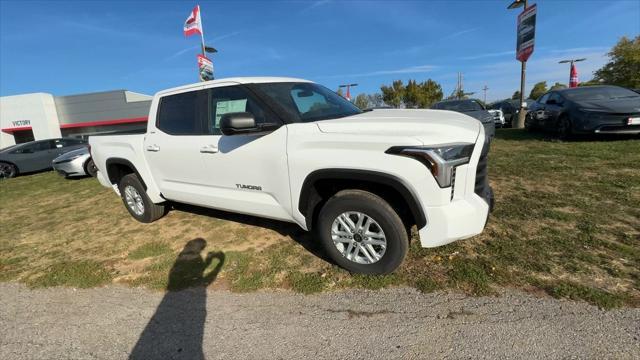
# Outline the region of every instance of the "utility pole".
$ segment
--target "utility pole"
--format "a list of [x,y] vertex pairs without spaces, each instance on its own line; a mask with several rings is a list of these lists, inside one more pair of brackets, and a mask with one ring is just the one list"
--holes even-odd
[[487,90],[490,89],[486,86],[488,85],[484,85],[484,87],[482,89],[484,93],[484,101],[483,99],[485,106],[486,104],[486,100],[487,102],[486,98]]

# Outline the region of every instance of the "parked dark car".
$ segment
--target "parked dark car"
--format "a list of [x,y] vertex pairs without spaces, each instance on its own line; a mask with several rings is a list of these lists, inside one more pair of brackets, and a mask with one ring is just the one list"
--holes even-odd
[[59,138],[53,139],[34,141],[11,146],[0,150],[0,178],[10,178],[20,174],[44,170],[51,168],[53,159],[67,152],[87,146],[86,141],[78,139]]
[[[497,110],[502,110],[505,120],[505,127],[512,127],[513,121],[515,118],[516,120],[520,110],[520,101],[516,99],[508,99],[504,100],[498,101],[488,106],[488,109]],[[536,100],[530,99],[526,99],[525,102],[528,106],[532,104]]]
[[529,107],[525,123],[526,128],[530,130],[539,129],[558,133],[561,138],[569,138],[576,134],[640,134],[640,94],[625,88],[614,86],[590,86],[567,89],[563,89],[547,92]]
[[472,99],[462,99],[460,100],[447,100],[436,103],[432,105],[431,109],[446,110],[460,112],[477,119],[482,123],[485,129],[485,134],[489,140],[495,135],[495,125],[493,115],[487,111],[483,105],[478,100]]

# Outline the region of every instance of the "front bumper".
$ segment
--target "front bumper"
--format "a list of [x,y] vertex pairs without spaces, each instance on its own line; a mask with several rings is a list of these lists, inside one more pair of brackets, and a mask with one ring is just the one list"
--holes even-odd
[[427,248],[435,247],[443,245],[459,240],[468,238],[481,233],[484,228],[488,218],[490,207],[488,203],[482,198],[474,193],[463,200],[456,200],[447,205],[438,207],[427,207],[425,210],[427,217],[427,225],[419,230],[421,246]]
[[478,139],[483,145],[477,146],[468,165],[457,166],[454,185],[451,189],[451,200],[448,204],[440,206],[430,206],[422,204],[427,218],[427,224],[419,230],[421,246],[427,248],[441,246],[459,240],[468,238],[481,233],[486,225],[489,214],[493,208],[494,200],[493,191],[489,185],[488,178],[488,155],[490,147],[490,138]]
[[53,169],[61,175],[65,177],[83,176],[87,175],[84,169],[84,158],[78,158],[71,161],[64,162],[58,163],[52,163]]
[[609,114],[577,113],[577,115],[572,118],[574,122],[574,130],[576,133],[591,134],[618,134],[622,135],[627,134],[640,134],[640,124],[629,125],[627,120],[631,117],[635,118],[640,117],[640,114]]

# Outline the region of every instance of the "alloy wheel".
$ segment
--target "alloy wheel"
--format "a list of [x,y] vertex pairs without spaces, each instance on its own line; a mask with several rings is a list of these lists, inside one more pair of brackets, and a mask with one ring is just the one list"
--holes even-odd
[[336,248],[346,259],[359,264],[372,264],[380,260],[385,254],[387,247],[387,240],[383,230],[376,220],[370,216],[361,212],[349,211],[341,214],[333,221],[331,229],[331,234],[333,242]]
[[131,185],[127,185],[124,190],[125,200],[129,209],[139,216],[143,216],[145,209],[143,200],[141,196],[137,190]]

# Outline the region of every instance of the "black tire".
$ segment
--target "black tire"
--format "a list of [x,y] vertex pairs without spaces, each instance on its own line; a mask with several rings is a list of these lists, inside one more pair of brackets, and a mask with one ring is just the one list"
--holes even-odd
[[[156,204],[152,202],[146,193],[146,191],[140,180],[136,174],[128,174],[121,178],[118,187],[125,207],[129,212],[133,218],[143,223],[150,223],[162,217],[165,213],[165,204]],[[128,203],[125,195],[129,187],[133,188],[137,194],[138,194],[143,205],[142,211],[137,212],[131,207]]]
[[[407,253],[409,242],[407,230],[400,217],[388,203],[380,197],[372,193],[360,190],[343,190],[331,197],[322,208],[318,216],[316,231],[316,235],[330,257],[336,264],[353,273],[368,274],[385,274],[393,272],[403,261]],[[374,220],[384,233],[386,240],[386,249],[379,259],[373,263],[363,264],[350,260],[339,251],[332,238],[332,226],[339,216],[346,212],[359,212]],[[352,244],[365,244],[366,238],[359,240],[351,240]],[[363,254],[362,250],[356,250],[356,255]],[[374,228],[378,227],[374,224]]]
[[558,120],[558,130],[557,128],[559,138],[566,141],[568,140],[572,140],[575,136],[573,132],[571,121],[567,115],[562,115]]
[[530,131],[528,132],[533,132],[535,129],[533,124],[533,120],[529,114],[528,113],[525,117],[525,122],[524,127],[525,125],[525,130]]
[[5,162],[0,162],[0,179],[6,179],[15,177],[18,173],[17,167],[15,165]]
[[95,178],[98,171],[98,169],[92,159],[93,158],[89,158],[84,167],[85,173],[90,176]]

